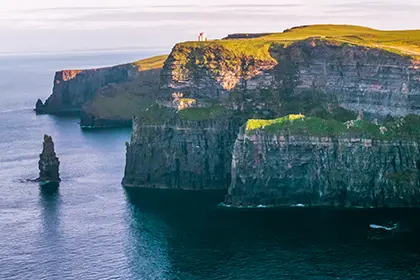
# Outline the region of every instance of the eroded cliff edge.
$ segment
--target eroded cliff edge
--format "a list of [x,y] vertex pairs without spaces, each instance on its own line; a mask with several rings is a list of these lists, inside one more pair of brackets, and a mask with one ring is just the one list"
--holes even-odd
[[[93,95],[78,86],[76,74],[67,85],[74,85],[76,98],[68,104],[82,104],[82,125],[94,127],[127,125],[134,113],[132,140],[127,145],[127,155],[123,185],[130,187],[167,188],[191,190],[225,189],[228,194],[226,203],[236,206],[280,205],[291,204],[361,206],[407,206],[418,205],[417,134],[388,135],[400,121],[410,115],[420,115],[420,31],[381,31],[355,26],[320,25],[295,28],[278,33],[203,42],[188,42],[177,44],[167,58],[161,58],[152,71],[140,71],[135,67],[123,70],[118,82],[92,82]],[[275,123],[277,118],[302,113],[306,120],[318,120],[297,133],[278,134],[276,139],[264,129],[258,128],[252,137],[244,130],[239,133],[240,127],[254,119],[271,120]],[[362,125],[355,134],[348,132],[348,121]],[[348,189],[343,187],[342,178],[353,178],[353,173],[355,178]],[[335,125],[320,135],[311,132],[328,128],[330,123]],[[262,147],[262,152],[255,156],[255,149]],[[347,129],[337,134],[334,128]],[[284,184],[297,187],[285,190]],[[82,79],[88,86],[90,80]],[[281,173],[274,173],[277,167]],[[300,172],[310,174],[300,176]]]
[[[294,202],[284,200],[277,194],[273,199],[265,180],[281,185],[285,183],[261,171],[261,179],[246,165],[256,161],[245,148],[232,150],[236,141],[238,147],[242,134],[236,139],[240,127],[250,119],[273,119],[287,115],[303,113],[307,118],[317,118],[325,122],[335,121],[342,126],[347,121],[363,121],[367,123],[377,123],[378,128],[387,123],[410,114],[419,115],[420,71],[418,59],[419,32],[384,32],[361,27],[347,26],[309,26],[255,38],[202,42],[189,42],[177,44],[165,62],[161,72],[160,93],[162,98],[152,107],[140,112],[134,123],[134,131],[130,142],[127,146],[127,160],[123,185],[133,187],[153,187],[195,190],[210,189],[227,189],[231,186],[226,202],[235,206],[280,205]],[[304,131],[295,137],[305,137],[320,147],[308,146],[306,154],[296,153],[295,157],[322,157],[316,153],[325,151],[323,140],[313,140],[310,133]],[[360,195],[361,206],[414,205],[413,200],[377,202],[380,198],[368,200]],[[334,151],[343,150],[342,145],[338,144],[326,158],[337,161],[337,165],[340,169],[336,178],[349,176],[343,168],[353,162],[341,163],[339,158],[334,158]],[[417,152],[417,139],[408,140],[403,137],[391,143],[405,145],[414,157]],[[346,134],[338,135],[322,135],[329,143],[344,143],[354,137]],[[260,170],[276,168],[279,162],[271,161],[272,166],[258,160]],[[353,199],[348,202],[339,201],[335,196],[331,204],[356,205]],[[304,201],[313,205],[328,204],[321,199]],[[395,41],[412,36],[415,40],[398,45]],[[282,143],[286,150],[295,146],[294,141]],[[380,147],[388,145],[370,138],[365,138]],[[243,187],[235,173],[247,177]],[[327,177],[336,170],[332,167],[323,169]],[[364,171],[370,174],[380,172],[372,166]],[[378,160],[373,156],[365,160],[373,163]],[[405,169],[416,172],[415,164]],[[356,138],[365,139],[363,130]],[[263,150],[260,156],[268,155],[268,150]],[[372,149],[371,154],[380,153],[378,149]],[[156,120],[156,116],[163,117],[165,121]],[[223,139],[223,150],[218,139]],[[252,190],[259,190],[259,195],[254,194]],[[167,116],[168,110],[172,111],[171,116]],[[225,179],[228,175],[232,176],[231,180]],[[215,175],[214,170],[222,171]],[[314,181],[310,184],[322,184]]]
[[[159,105],[155,105],[149,108],[147,118],[137,117],[134,120],[133,130],[130,144],[127,143],[126,164],[123,185],[129,187],[142,187],[187,190],[212,190],[221,189],[225,191],[231,180],[231,169],[232,147],[237,135],[238,130],[242,122],[224,115],[226,119],[221,116],[191,120],[181,114],[177,114],[174,108],[163,108]],[[158,114],[158,118],[151,119],[150,115]]]
[[420,168],[419,133],[418,126],[420,118],[412,115],[380,126],[362,120],[343,123],[296,115],[292,115],[271,121],[263,120],[250,120],[241,130],[235,143],[232,164],[232,182],[225,201],[229,205],[240,207],[272,206],[287,205],[365,207],[389,207],[416,206],[420,205]]
[[49,98],[44,103],[40,100],[37,101],[35,109],[37,113],[60,114],[71,112],[80,112],[81,116],[81,127],[108,127],[131,126],[132,118],[138,110],[150,105],[158,96],[160,77],[160,72],[167,56],[163,55],[141,60],[131,63],[104,68],[80,70],[66,70],[60,71],[55,74],[53,92]]

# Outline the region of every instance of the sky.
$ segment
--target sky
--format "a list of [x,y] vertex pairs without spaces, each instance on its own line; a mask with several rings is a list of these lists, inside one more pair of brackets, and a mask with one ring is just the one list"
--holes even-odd
[[[161,49],[167,53],[176,42],[195,39],[198,33],[204,31],[209,38],[221,38],[230,33],[243,32],[280,32],[284,29],[299,25],[321,23],[340,23],[362,25],[382,29],[420,29],[418,18],[420,11],[420,0],[352,0],[300,0],[296,1],[272,0],[216,0],[206,1],[178,0],[174,3],[168,0],[157,0],[149,1],[131,0],[74,0],[68,1],[46,0],[0,0],[0,54],[86,51],[105,50]],[[211,6],[204,4],[211,2]]]

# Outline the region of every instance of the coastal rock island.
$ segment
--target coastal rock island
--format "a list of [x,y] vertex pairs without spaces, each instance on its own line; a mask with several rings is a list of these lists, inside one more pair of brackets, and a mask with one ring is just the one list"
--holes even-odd
[[[226,190],[226,205],[237,207],[276,206],[289,205],[364,207],[395,207],[420,206],[420,125],[420,31],[382,31],[358,26],[336,25],[314,25],[291,28],[281,33],[264,33],[252,35],[234,34],[223,39],[200,42],[187,42],[176,44],[169,55],[160,57],[153,70],[153,75],[141,77],[141,86],[132,86],[138,79],[130,80],[129,75],[118,83],[92,83],[91,89],[97,89],[92,95],[71,86],[72,91],[62,90],[59,96],[82,101],[78,103],[86,113],[89,125],[103,126],[98,120],[115,120],[125,112],[134,115],[131,141],[127,145],[126,163],[123,185],[127,187],[137,187],[194,190]],[[108,110],[103,108],[111,108],[112,114],[100,115]],[[91,83],[82,76],[83,83]]]
[[40,159],[38,163],[39,169],[39,178],[36,180],[41,183],[59,183],[61,180],[59,174],[59,167],[60,163],[58,158],[56,155],[54,148],[54,143],[51,136],[47,135],[44,135],[43,149],[40,155]]

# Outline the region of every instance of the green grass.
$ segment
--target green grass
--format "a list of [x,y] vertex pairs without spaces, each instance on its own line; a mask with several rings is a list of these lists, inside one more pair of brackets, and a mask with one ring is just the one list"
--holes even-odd
[[[271,120],[252,119],[247,121],[246,128],[247,135],[252,135],[258,131],[262,131],[266,133],[273,134],[307,135],[320,137],[327,136],[337,136],[360,137],[382,140],[403,139],[420,139],[420,116],[411,115],[397,120],[390,121],[386,123],[377,125],[367,121],[353,121],[351,126],[349,121],[344,123],[332,119],[327,120],[316,117],[306,117],[302,115],[289,115],[284,117]],[[385,127],[386,131],[381,131],[381,127]]]
[[139,123],[147,125],[162,125],[167,124],[173,121],[176,117],[176,110],[168,107],[163,106],[157,103],[152,104],[154,105],[149,106],[136,114],[137,117],[139,121]]
[[129,92],[122,92],[115,96],[106,97],[100,96],[96,97],[92,103],[87,106],[86,111],[93,115],[97,118],[106,119],[129,120],[139,111],[146,109],[148,106],[152,105],[156,100],[149,98],[128,93]]
[[213,105],[209,107],[188,108],[181,110],[178,112],[180,119],[184,120],[193,121],[198,121],[214,119],[218,119],[224,117],[228,117],[228,111],[225,107],[218,105]]
[[395,53],[405,55],[414,58],[419,58],[420,54],[420,30],[386,31],[377,30],[365,27],[348,25],[310,25],[312,26],[297,27],[281,33],[275,33],[258,38],[252,39],[218,40],[203,42],[187,42],[179,44],[178,48],[185,48],[201,49],[207,47],[221,46],[236,56],[251,56],[258,60],[272,60],[269,50],[274,43],[281,44],[287,46],[298,41],[313,37],[317,37],[321,39],[341,44],[345,43],[381,49]]
[[168,56],[169,55],[159,55],[161,56],[156,56],[149,58],[137,61],[136,60],[133,64],[139,67],[139,71],[143,71],[156,69],[160,69],[163,67],[164,63]]

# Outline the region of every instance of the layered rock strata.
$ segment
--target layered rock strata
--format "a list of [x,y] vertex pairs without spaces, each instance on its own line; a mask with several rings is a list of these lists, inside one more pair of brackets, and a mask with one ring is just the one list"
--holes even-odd
[[130,64],[129,64],[112,67],[84,70],[66,70],[60,71],[55,74],[53,91],[51,96],[43,103],[39,99],[36,105],[36,113],[44,113],[57,114],[69,112],[80,111],[83,105],[93,99],[97,90],[107,85],[115,83],[116,84],[125,82],[136,76],[137,69]]
[[148,106],[159,98],[160,78],[160,72],[167,55],[162,55],[149,58],[118,66],[94,69],[80,70],[66,70],[57,72],[55,76],[53,91],[52,95],[43,104],[42,100],[38,100],[35,107],[37,113],[59,114],[81,112],[81,119],[80,123],[83,128],[93,128],[116,127],[127,126],[131,125],[132,116],[136,114],[139,110]]
[[418,140],[398,138],[382,140],[349,135],[329,136],[293,135],[286,131],[268,132],[261,129],[249,133],[243,128],[235,143],[232,164],[232,182],[226,198],[226,203],[233,206],[244,207],[264,205],[265,206],[332,206],[355,207],[387,207],[416,206],[420,205],[420,153]]
[[173,189],[194,190],[227,189],[230,183],[232,148],[240,124],[233,120],[215,120],[189,121],[175,120],[157,125],[140,123],[135,117],[131,142],[127,145],[126,164],[123,186],[131,187],[169,188]]
[[45,135],[44,136],[43,149],[40,155],[40,159],[38,163],[40,173],[39,174],[39,178],[36,180],[40,182],[51,183],[57,183],[61,181],[59,174],[59,167],[60,163],[58,158],[56,155],[54,148],[54,143],[51,136]]
[[255,58],[251,56],[240,57],[221,44],[202,46],[180,44],[176,46],[166,62],[161,76],[164,81],[163,88],[171,92],[182,92],[186,97],[216,100],[228,100],[233,105],[247,103],[254,108],[259,107],[274,110],[277,115],[291,113],[284,111],[284,103],[288,101],[296,101],[303,92],[311,91],[325,94],[327,99],[339,103],[341,107],[355,111],[363,111],[378,117],[388,116],[404,116],[410,114],[420,114],[420,63],[410,57],[387,51],[383,49],[343,43],[321,38],[309,38],[288,44],[272,43],[269,47],[270,56],[266,58]]

